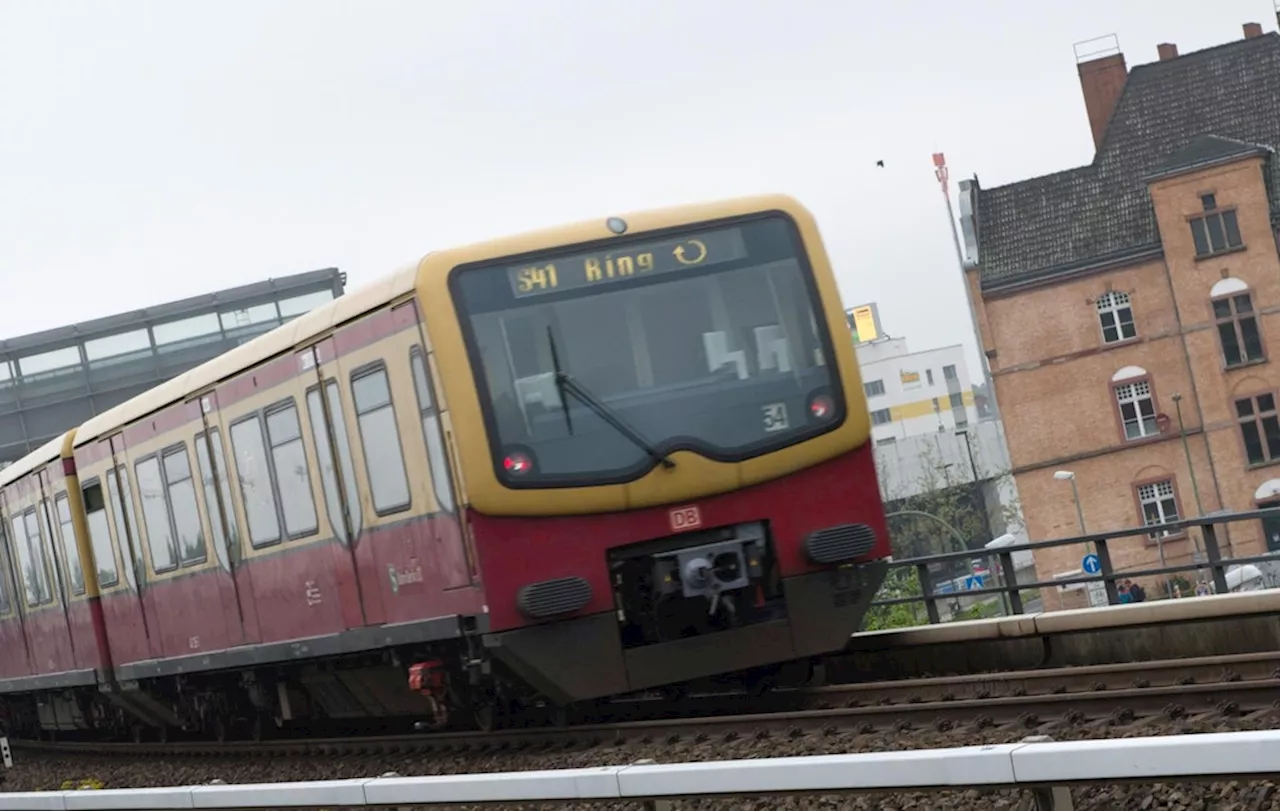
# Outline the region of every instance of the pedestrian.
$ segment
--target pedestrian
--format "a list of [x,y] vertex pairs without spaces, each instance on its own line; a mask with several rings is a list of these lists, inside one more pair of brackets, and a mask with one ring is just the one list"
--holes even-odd
[[1146,597],[1145,591],[1141,585],[1128,580],[1129,586],[1129,592],[1134,603],[1144,602]]
[[1126,580],[1119,583],[1117,587],[1118,599],[1119,603],[1124,604],[1130,603],[1133,601],[1133,597],[1129,589],[1129,581]]

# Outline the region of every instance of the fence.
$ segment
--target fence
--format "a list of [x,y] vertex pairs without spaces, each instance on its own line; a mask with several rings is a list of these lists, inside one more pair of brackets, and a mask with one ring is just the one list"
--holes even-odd
[[928,792],[952,790],[1013,788],[1031,790],[1043,811],[1070,811],[1072,785],[1121,781],[1156,782],[1172,781],[1261,780],[1280,775],[1280,730],[1064,742],[1037,738],[1014,744],[857,754],[669,764],[643,764],[559,770],[418,777],[385,776],[380,778],[309,782],[56,792],[0,793],[0,811],[177,811],[189,809],[379,808],[492,803],[556,803],[632,800],[654,807],[666,800],[791,794],[820,795],[867,792]]
[[[997,549],[972,549],[893,561],[886,582],[890,583],[896,572],[913,572],[919,583],[920,594],[874,600],[872,608],[924,602],[930,625],[942,622],[937,601],[988,595],[1001,596],[1015,615],[1024,613],[1022,593],[1034,589],[1096,583],[1103,584],[1109,605],[1119,604],[1117,581],[1208,570],[1216,593],[1228,593],[1227,571],[1230,567],[1251,564],[1273,564],[1280,560],[1276,555],[1223,558],[1217,529],[1231,523],[1280,518],[1280,507],[1241,512],[1218,511],[1201,517],[1101,533],[1008,546]],[[1112,564],[1111,545],[1120,539],[1144,536],[1161,548],[1197,528],[1200,536],[1197,546],[1202,546],[1203,561],[1118,572]],[[1091,545],[1098,564],[1096,573],[1045,581],[1021,582],[1017,580],[1013,558],[1014,553],[1061,547],[1070,545]],[[997,558],[1004,577],[999,585],[989,586],[984,582],[981,587],[952,593],[942,593],[935,584],[931,566],[952,564],[977,558]]]

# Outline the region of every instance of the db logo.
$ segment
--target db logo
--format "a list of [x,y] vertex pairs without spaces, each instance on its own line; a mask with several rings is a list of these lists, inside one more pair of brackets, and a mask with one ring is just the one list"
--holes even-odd
[[699,508],[695,505],[672,509],[669,514],[671,529],[675,532],[682,532],[700,527],[702,523]]

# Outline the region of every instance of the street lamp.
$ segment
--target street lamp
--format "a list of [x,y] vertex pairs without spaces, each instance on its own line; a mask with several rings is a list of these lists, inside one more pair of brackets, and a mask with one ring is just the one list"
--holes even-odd
[[1054,479],[1061,481],[1070,481],[1078,517],[1081,535],[1087,534],[1082,507],[1079,496],[1075,473],[1071,471],[1059,470],[1054,473]]
[[[997,551],[1013,545],[1017,543],[1017,538],[1010,533],[1006,533],[988,542],[983,546],[988,550]],[[1003,587],[1008,585],[1008,572],[1004,571],[1003,562],[997,562],[998,582]],[[1010,595],[1005,591],[1001,591],[1001,602],[1006,616],[1011,615]],[[1001,560],[997,556],[997,561]]]

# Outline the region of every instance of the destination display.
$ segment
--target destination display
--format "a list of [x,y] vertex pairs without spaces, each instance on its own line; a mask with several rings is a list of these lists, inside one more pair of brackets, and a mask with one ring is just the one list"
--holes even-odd
[[615,249],[558,258],[552,261],[527,263],[507,269],[515,298],[522,298],[619,282],[637,277],[667,274],[743,259],[748,255],[740,228],[725,228],[661,241],[628,243]]

